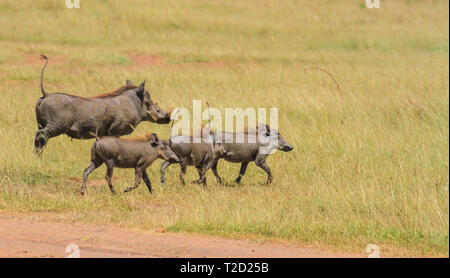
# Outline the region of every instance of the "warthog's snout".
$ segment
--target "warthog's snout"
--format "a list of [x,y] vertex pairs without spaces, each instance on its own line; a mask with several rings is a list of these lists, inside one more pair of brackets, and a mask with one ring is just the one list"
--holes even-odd
[[278,145],[277,149],[284,151],[284,152],[288,152],[293,150],[293,148],[286,139],[284,139],[278,132],[278,139],[277,137]]
[[150,98],[148,92],[147,92],[149,103],[146,108],[146,113],[147,115],[146,120],[160,124],[166,124],[170,122],[170,110],[169,112],[165,110],[158,106],[157,101],[156,103],[150,102]]
[[171,156],[168,161],[172,163],[179,163],[181,161],[175,154]]
[[158,124],[168,124],[170,121],[170,113],[158,108],[157,111],[147,111],[147,115],[148,114],[150,118],[149,120],[157,123]]
[[164,144],[162,147],[162,155],[161,157],[165,160],[172,163],[176,163],[180,162],[180,159],[173,151],[169,146]]
[[157,119],[157,124],[168,124],[170,121],[170,115],[168,112],[167,115],[163,118],[161,118]]

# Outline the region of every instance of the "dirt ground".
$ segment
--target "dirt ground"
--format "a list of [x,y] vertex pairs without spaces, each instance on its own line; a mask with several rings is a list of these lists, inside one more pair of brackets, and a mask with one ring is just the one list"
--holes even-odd
[[20,219],[16,216],[0,214],[0,257],[66,257],[72,254],[76,256],[77,252],[70,249],[69,245],[74,244],[79,248],[79,257],[148,257],[152,258],[171,257],[207,257],[211,258],[218,257],[302,257],[306,258],[315,257],[358,257],[354,254],[334,254],[310,248],[284,245],[276,243],[257,243],[246,240],[235,240],[209,236],[202,236],[173,233],[168,233],[163,230],[147,231],[73,223],[44,222],[26,219]]

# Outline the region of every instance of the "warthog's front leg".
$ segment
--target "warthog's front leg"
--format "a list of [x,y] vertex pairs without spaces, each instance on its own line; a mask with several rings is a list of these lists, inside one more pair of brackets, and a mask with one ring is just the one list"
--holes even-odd
[[263,159],[259,159],[255,160],[255,164],[259,167],[263,169],[267,174],[268,175],[267,184],[270,184],[272,181],[272,176],[271,171],[265,160],[265,158]]
[[136,168],[135,171],[135,184],[131,187],[126,188],[123,192],[129,192],[135,189],[139,186],[142,176],[143,169],[139,168]]
[[142,179],[143,177],[144,182],[146,185],[150,193],[154,192],[152,190],[152,188],[151,183],[146,172],[146,170],[144,170],[142,174]]
[[168,161],[164,161],[161,166],[161,177],[160,182],[161,180],[161,185],[164,185],[165,183],[165,170],[172,164]]
[[203,166],[204,167],[197,167],[197,170],[199,175],[199,179],[196,181],[198,184],[203,183],[203,184],[204,189],[207,189],[207,185],[206,176],[207,167]]
[[239,175],[235,180],[235,183],[240,184],[241,179],[244,175],[246,171],[248,164],[248,162],[243,162],[241,165]]
[[134,129],[133,128],[129,123],[125,123],[118,121],[114,121],[110,126],[107,131],[107,134],[108,136],[127,135],[132,133]]
[[185,182],[184,177],[186,173],[187,162],[183,160],[183,161],[180,162],[180,176],[179,174],[180,181],[183,186],[185,185]]

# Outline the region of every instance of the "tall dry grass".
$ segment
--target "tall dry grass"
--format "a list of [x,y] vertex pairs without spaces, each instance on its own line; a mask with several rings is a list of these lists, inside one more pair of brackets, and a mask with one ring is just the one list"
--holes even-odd
[[[360,252],[370,243],[379,244],[382,254],[448,256],[449,232],[449,126],[448,1],[382,1],[382,9],[366,9],[361,1],[142,1],[81,1],[81,9],[66,9],[63,1],[0,1],[0,210],[10,213],[46,212],[45,216],[56,220],[89,222],[150,229],[163,226],[168,230],[260,239],[285,240],[299,244],[323,245]],[[88,96],[112,90],[129,79],[139,82],[147,78],[152,96],[163,107],[177,106],[191,108],[193,99],[206,100],[222,111],[227,107],[279,107],[279,131],[296,148],[290,153],[277,152],[267,160],[274,175],[274,184],[265,187],[265,173],[251,164],[241,186],[218,186],[209,172],[210,190],[206,191],[195,185],[179,186],[177,165],[168,169],[166,187],[159,186],[159,162],[148,170],[156,191],[151,197],[143,187],[130,194],[111,195],[103,180],[105,170],[103,166],[94,172],[86,196],[78,196],[82,171],[89,163],[92,140],[81,141],[62,136],[51,139],[42,159],[37,159],[32,152],[36,124],[34,106],[39,96],[40,52],[51,58],[45,77],[47,92],[58,91]],[[117,169],[113,181],[118,189],[127,187],[133,180],[133,171]],[[156,132],[168,138],[169,127],[142,122],[135,134]],[[239,165],[219,162],[219,171],[229,184],[237,176]],[[330,73],[339,85],[340,91],[326,72],[307,69],[317,67]],[[195,180],[196,172],[190,168],[186,180]]]

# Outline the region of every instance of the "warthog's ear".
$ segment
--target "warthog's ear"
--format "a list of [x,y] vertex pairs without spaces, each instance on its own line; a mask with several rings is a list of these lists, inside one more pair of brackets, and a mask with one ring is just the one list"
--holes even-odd
[[167,140],[163,140],[161,141],[163,145],[170,146],[168,141]]
[[266,135],[269,136],[270,134],[270,128],[267,124],[265,125],[266,129]]
[[145,81],[141,83],[137,89],[137,92],[142,93],[145,91],[145,85],[146,81]]
[[159,144],[159,139],[156,133],[152,133],[152,138],[150,139],[150,143],[152,147],[157,147]]
[[144,97],[145,87],[145,82],[147,81],[144,81],[144,82],[140,84],[138,88],[136,89],[136,93],[140,100],[143,101]]
[[270,136],[270,127],[266,124],[258,124],[257,128],[258,132],[258,134],[264,133],[266,136]]
[[126,85],[134,85],[134,83],[130,80],[126,80]]

